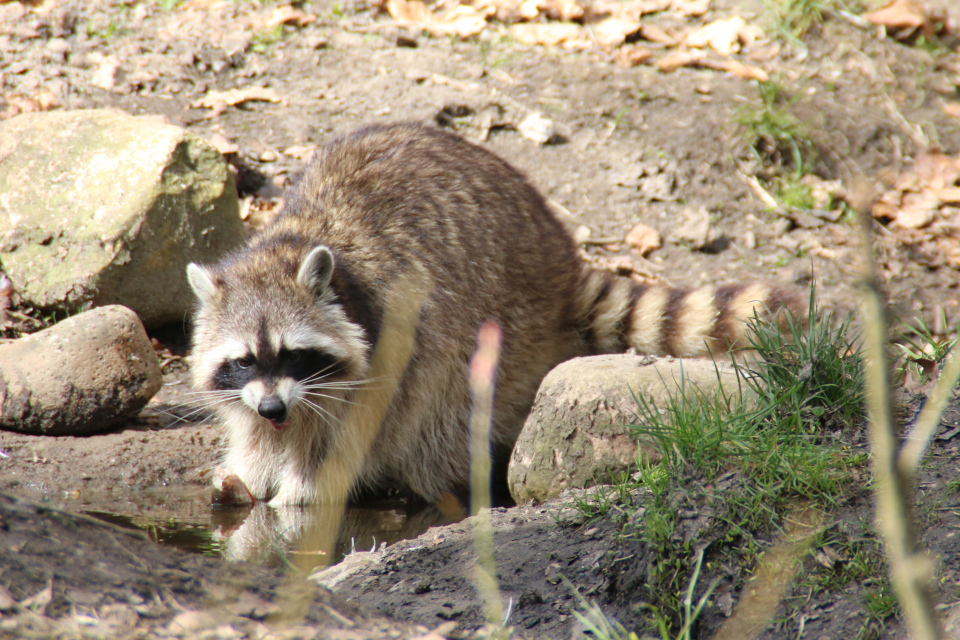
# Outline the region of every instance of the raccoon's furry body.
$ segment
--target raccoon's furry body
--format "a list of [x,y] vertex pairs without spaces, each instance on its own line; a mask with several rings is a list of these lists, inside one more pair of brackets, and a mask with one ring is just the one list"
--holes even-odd
[[[315,486],[317,471],[336,439],[352,437],[338,428],[354,394],[352,383],[364,380],[381,329],[387,296],[402,274],[416,268],[433,282],[420,310],[413,353],[355,484],[366,487],[399,486],[433,502],[448,492],[461,495],[468,485],[470,396],[467,369],[481,323],[494,319],[503,330],[492,434],[493,445],[509,452],[528,412],[541,379],[554,365],[576,356],[621,351],[632,346],[642,353],[689,356],[721,351],[739,340],[756,303],[774,308],[794,305],[789,295],[760,285],[707,288],[686,292],[619,279],[590,269],[579,259],[576,245],[527,180],[498,157],[444,130],[410,123],[366,127],[324,146],[285,200],[281,214],[259,237],[212,268],[190,266],[190,281],[199,298],[191,360],[197,390],[217,400],[228,440],[224,464],[237,474],[257,498],[272,498],[276,504],[323,500],[323,488]],[[324,369],[321,389],[303,381]]]

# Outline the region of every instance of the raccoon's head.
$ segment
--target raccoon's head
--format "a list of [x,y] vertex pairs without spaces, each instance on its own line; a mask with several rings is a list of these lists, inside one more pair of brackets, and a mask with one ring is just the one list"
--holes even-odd
[[330,289],[335,260],[327,247],[320,245],[305,254],[291,247],[268,250],[249,250],[212,268],[190,264],[187,271],[189,282],[199,301],[190,360],[196,389],[207,399],[221,406],[237,406],[257,414],[278,431],[290,425],[297,415],[315,415],[329,421],[342,413],[343,398],[366,369],[368,345],[360,328],[348,320]]

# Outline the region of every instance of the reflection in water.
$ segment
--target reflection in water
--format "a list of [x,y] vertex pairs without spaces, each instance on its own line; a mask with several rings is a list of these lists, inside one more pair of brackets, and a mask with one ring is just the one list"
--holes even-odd
[[[101,505],[78,509],[86,514],[123,527],[139,529],[159,543],[172,545],[187,551],[276,566],[327,565],[337,562],[352,549],[365,550],[418,536],[430,527],[453,523],[458,518],[447,516],[435,505],[410,504],[400,499],[388,499],[349,506],[342,518],[320,505],[302,507],[286,506],[276,509],[261,503],[242,509],[211,509],[205,505],[209,500],[209,490],[185,502],[179,501],[180,513],[144,504],[137,515],[118,514],[105,511]],[[333,549],[300,549],[303,540],[329,540],[334,538],[333,532],[325,536],[310,535],[340,521]],[[315,556],[312,562],[297,562],[297,556]]]
[[211,534],[210,527],[199,523],[183,521],[173,518],[152,518],[148,516],[130,516],[95,510],[86,509],[81,513],[124,528],[144,531],[151,539],[161,544],[168,544],[185,550],[212,556],[222,556],[222,550],[219,544]]
[[[449,524],[453,521],[434,505],[422,505],[410,506],[398,500],[348,508],[342,518],[328,506],[322,505],[270,507],[262,503],[243,509],[214,511],[212,519],[213,539],[218,542],[226,559],[248,561],[273,565],[328,565],[337,562],[353,549],[365,550],[418,536],[432,526]],[[335,539],[332,548],[304,548],[305,541],[326,541]],[[323,529],[340,521],[340,526],[335,535],[323,535]],[[295,556],[316,556],[303,562],[297,562]]]

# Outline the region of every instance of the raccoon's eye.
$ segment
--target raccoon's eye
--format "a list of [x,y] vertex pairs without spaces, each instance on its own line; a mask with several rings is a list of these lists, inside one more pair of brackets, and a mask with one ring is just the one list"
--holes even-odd
[[245,356],[236,360],[237,365],[241,368],[248,368],[254,364],[254,358],[251,356]]
[[303,351],[295,349],[287,351],[286,355],[287,361],[294,362],[299,361],[303,354]]

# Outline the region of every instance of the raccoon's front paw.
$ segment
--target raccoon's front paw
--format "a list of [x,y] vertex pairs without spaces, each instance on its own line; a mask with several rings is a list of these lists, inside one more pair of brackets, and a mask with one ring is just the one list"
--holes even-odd
[[275,507],[283,505],[302,505],[315,503],[317,499],[315,488],[312,482],[306,481],[300,478],[289,479],[281,484],[278,491],[268,503],[271,507]]
[[269,506],[275,508],[287,506],[298,506],[312,502],[308,497],[296,492],[281,490],[278,494],[273,497],[268,503]]
[[212,503],[223,507],[241,507],[250,505],[256,502],[256,499],[238,475],[224,467],[218,467],[214,472]]

